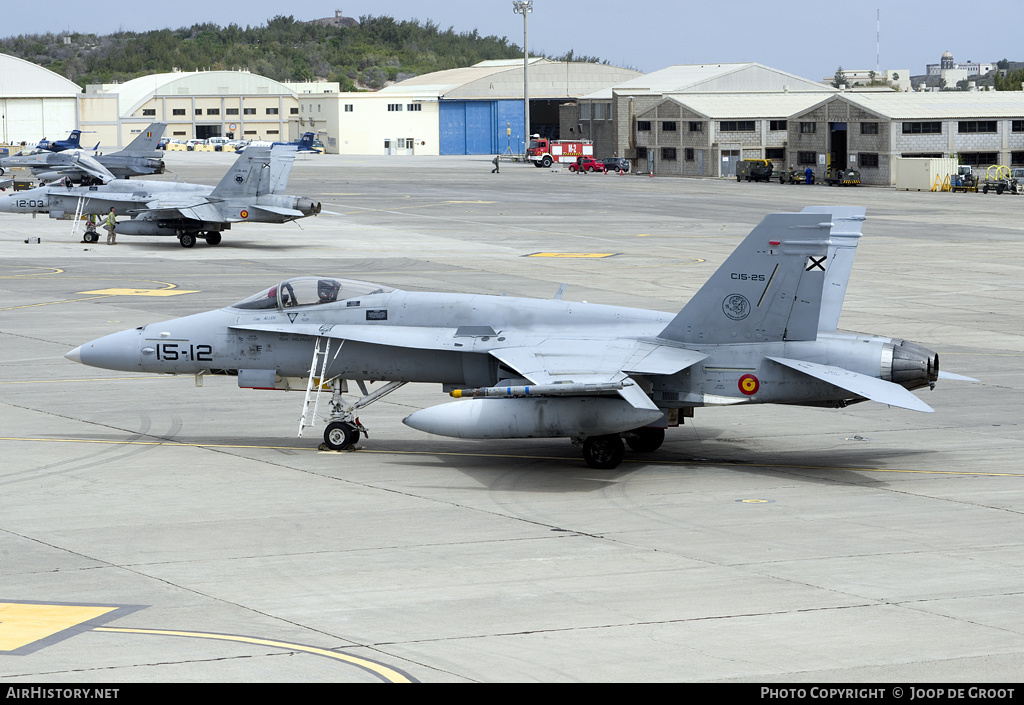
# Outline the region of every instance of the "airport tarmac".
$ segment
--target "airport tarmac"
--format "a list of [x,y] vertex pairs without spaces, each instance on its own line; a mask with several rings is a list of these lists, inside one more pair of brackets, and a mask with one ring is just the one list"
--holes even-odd
[[[664,681],[960,683],[1019,681],[1024,667],[1024,437],[1021,422],[1024,288],[1023,197],[589,174],[505,164],[492,175],[490,157],[299,157],[287,189],[337,212],[283,226],[239,225],[218,245],[182,249],[175,239],[119,236],[117,245],[81,244],[68,222],[4,214],[0,219],[0,677],[2,683]],[[144,376],[85,368],[62,357],[72,348],[107,333],[224,306],[294,275],[334,275],[410,289],[552,297],[564,282],[566,299],[677,311],[765,214],[817,204],[862,205],[868,209],[840,328],[914,340],[938,352],[943,369],[976,378],[917,392],[936,412],[928,415],[867,402],[840,410],[770,407],[700,409],[653,454],[630,454],[615,471],[590,470],[568,440],[464,441],[421,434],[400,423],[410,411],[448,400],[437,386],[409,385],[360,413],[369,435],[355,452],[319,452],[320,430],[296,437],[303,395],[237,389],[234,378]],[[233,159],[223,154],[168,153],[169,178],[215,184]]]

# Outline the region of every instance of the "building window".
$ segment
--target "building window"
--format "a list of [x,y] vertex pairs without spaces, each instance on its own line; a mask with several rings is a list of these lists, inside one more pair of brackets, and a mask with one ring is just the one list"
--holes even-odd
[[636,149],[636,158],[639,160],[647,160],[647,147],[638,146]]
[[220,114],[220,110],[221,109],[217,108],[206,109],[206,114],[209,115],[218,115]]
[[186,131],[174,131],[172,134],[175,136],[184,136],[187,134]]
[[267,130],[267,135],[275,135],[279,134],[279,131],[277,130]]
[[298,107],[291,107],[290,110],[290,114],[292,115],[299,114],[299,110]]
[[878,135],[878,122],[861,122],[860,125],[860,133],[863,135]]
[[817,123],[813,122],[800,122],[800,132],[803,134],[807,134],[816,133],[816,129]]
[[249,135],[256,135],[258,131],[254,130],[247,130],[242,134]]
[[662,131],[669,132],[673,132],[677,131],[677,123],[674,121],[662,121]]
[[765,149],[765,158],[769,160],[785,161],[785,148],[769,148],[771,147]]
[[186,109],[182,109],[174,108],[176,109],[172,109],[172,115],[175,116],[182,116],[186,115]]
[[279,114],[279,109],[277,108],[266,108],[266,115],[275,115]]
[[413,111],[417,112],[422,111],[422,104],[416,103],[408,104],[405,108],[409,111]]
[[354,110],[354,104],[345,104],[344,107],[344,112],[353,112]]
[[237,116],[239,113],[239,109],[237,108],[226,108],[225,110],[225,114],[228,115],[233,115]]
[[879,164],[878,153],[861,153],[859,156],[859,163],[861,168],[877,168]]
[[718,129],[722,132],[755,132],[755,121],[721,121]]
[[637,121],[637,132],[647,132],[651,131],[651,121]]
[[817,156],[816,152],[810,151],[799,151],[798,153],[797,163],[801,165],[815,165],[817,160]]
[[677,152],[676,148],[662,148],[661,152],[662,160],[667,161],[676,161],[677,157]]
[[684,151],[686,161],[695,161],[695,148],[685,148],[685,153]]
[[997,133],[997,121],[958,121],[958,133]]
[[697,121],[689,121],[689,132],[704,132],[704,123]]
[[984,166],[998,164],[998,152],[978,152],[976,153],[960,153],[960,163],[964,165],[977,166]]
[[143,109],[142,111],[142,115],[145,116],[155,116],[156,114],[156,110],[154,109]]
[[769,126],[771,131],[786,131],[788,128],[788,122],[785,120],[771,120]]
[[1012,120],[1012,132],[1017,133],[1024,132],[1024,120]]
[[388,104],[387,109],[390,112],[398,112],[402,111],[402,104]]
[[198,116],[201,116],[203,113],[202,109],[198,109],[198,108],[194,110],[194,114]]
[[902,125],[902,134],[942,134],[942,122],[904,122]]
[[243,114],[246,115],[255,115],[256,113],[256,109],[254,108],[243,108]]
[[1011,153],[1011,165],[1016,166],[1020,166],[1024,165],[1024,151],[1015,151]]

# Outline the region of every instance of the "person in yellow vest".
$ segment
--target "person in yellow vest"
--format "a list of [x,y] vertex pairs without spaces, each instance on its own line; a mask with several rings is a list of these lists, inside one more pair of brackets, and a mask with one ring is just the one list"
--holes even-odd
[[107,244],[112,245],[116,244],[116,236],[115,229],[116,225],[115,212],[115,208],[111,207],[110,212],[107,214],[106,219],[105,227],[107,231]]

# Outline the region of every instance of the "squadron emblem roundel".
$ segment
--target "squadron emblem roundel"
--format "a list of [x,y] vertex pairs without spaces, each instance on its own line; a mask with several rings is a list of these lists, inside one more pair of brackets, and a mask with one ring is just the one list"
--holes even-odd
[[722,309],[726,316],[735,321],[743,320],[749,315],[751,308],[749,301],[745,296],[738,294],[730,294],[723,300]]

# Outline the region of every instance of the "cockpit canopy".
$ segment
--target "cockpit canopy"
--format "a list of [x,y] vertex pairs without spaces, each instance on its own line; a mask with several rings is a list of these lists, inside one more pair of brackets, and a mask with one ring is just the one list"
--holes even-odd
[[251,310],[282,309],[303,306],[310,306],[358,299],[363,296],[393,292],[394,289],[362,281],[324,277],[298,277],[283,281],[279,284],[234,304],[232,308]]

